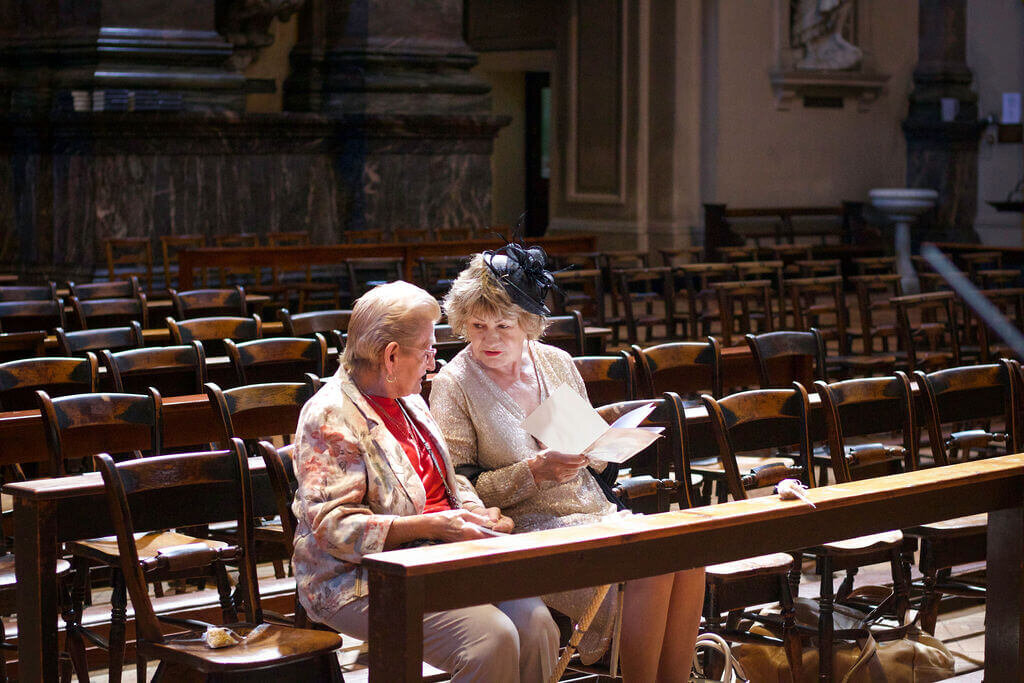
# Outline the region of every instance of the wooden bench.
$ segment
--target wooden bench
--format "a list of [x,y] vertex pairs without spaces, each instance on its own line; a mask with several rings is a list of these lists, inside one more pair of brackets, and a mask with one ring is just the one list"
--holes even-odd
[[[416,278],[417,258],[458,254],[467,255],[502,246],[504,241],[496,239],[474,239],[442,242],[321,245],[278,247],[211,247],[183,250],[178,254],[180,290],[193,288],[193,273],[208,268],[240,267],[245,268],[265,267],[286,270],[318,265],[341,264],[345,259],[373,257],[400,257],[404,259],[404,279],[413,283]],[[596,237],[587,235],[575,236],[531,238],[529,244],[539,244],[550,254],[595,250]]]
[[425,613],[640,578],[773,552],[792,550],[825,542],[989,511],[987,574],[989,590],[1000,599],[988,601],[986,619],[985,679],[991,681],[1018,681],[1024,660],[1024,453],[810,490],[816,510],[799,501],[783,502],[773,496],[617,521],[497,538],[379,553],[363,558],[370,580],[370,682],[420,681],[422,653],[422,618]]

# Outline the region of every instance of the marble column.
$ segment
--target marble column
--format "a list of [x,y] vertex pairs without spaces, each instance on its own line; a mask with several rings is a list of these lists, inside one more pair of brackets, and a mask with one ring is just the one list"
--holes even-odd
[[508,119],[490,115],[489,85],[469,71],[478,59],[463,39],[463,1],[455,0],[309,0],[300,15],[299,39],[291,54],[292,73],[285,83],[284,102],[287,111],[316,112],[343,123],[349,128],[337,166],[344,229],[393,228],[485,227],[489,222],[491,189],[490,158],[494,137]]
[[[978,241],[973,225],[977,207],[978,144],[985,125],[978,121],[977,95],[971,88],[972,74],[966,63],[966,0],[919,0],[919,60],[914,72],[914,88],[910,96],[909,112],[903,128],[907,143],[907,186],[913,188],[930,188],[940,192],[935,215],[923,217],[917,237],[948,241]],[[947,118],[951,105],[955,113],[950,120],[943,120],[943,100],[947,101]]]

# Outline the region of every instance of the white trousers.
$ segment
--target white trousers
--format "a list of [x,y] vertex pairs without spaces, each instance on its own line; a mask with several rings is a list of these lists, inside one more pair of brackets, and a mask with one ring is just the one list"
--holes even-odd
[[[540,683],[548,679],[558,659],[559,632],[547,608],[539,598],[529,598],[426,614],[423,623],[423,641],[424,661],[450,674],[452,683]],[[338,631],[364,641],[368,639],[368,597],[344,605],[327,624]]]

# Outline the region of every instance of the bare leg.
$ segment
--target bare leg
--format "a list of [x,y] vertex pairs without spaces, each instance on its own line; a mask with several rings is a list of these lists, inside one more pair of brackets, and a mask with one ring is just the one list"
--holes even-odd
[[667,617],[667,621],[657,678],[658,682],[683,681],[688,680],[693,657],[693,653],[698,632],[705,590],[704,568],[675,572]]
[[621,658],[623,679],[627,683],[645,683],[656,680],[672,590],[674,574],[668,574],[627,582],[624,595],[621,647]]

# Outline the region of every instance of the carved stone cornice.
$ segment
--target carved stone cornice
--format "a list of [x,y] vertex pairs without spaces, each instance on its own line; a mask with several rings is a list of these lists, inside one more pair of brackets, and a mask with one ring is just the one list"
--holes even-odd
[[241,70],[248,66],[257,56],[260,49],[270,46],[275,38],[270,32],[270,25],[274,18],[284,21],[301,9],[306,0],[217,0],[216,9],[216,26],[219,33],[236,47],[230,61],[234,67]]
[[871,72],[855,71],[848,72],[836,71],[772,71],[770,78],[775,94],[776,109],[789,110],[797,99],[807,96],[852,98],[856,100],[859,111],[867,111],[884,91],[889,75]]

